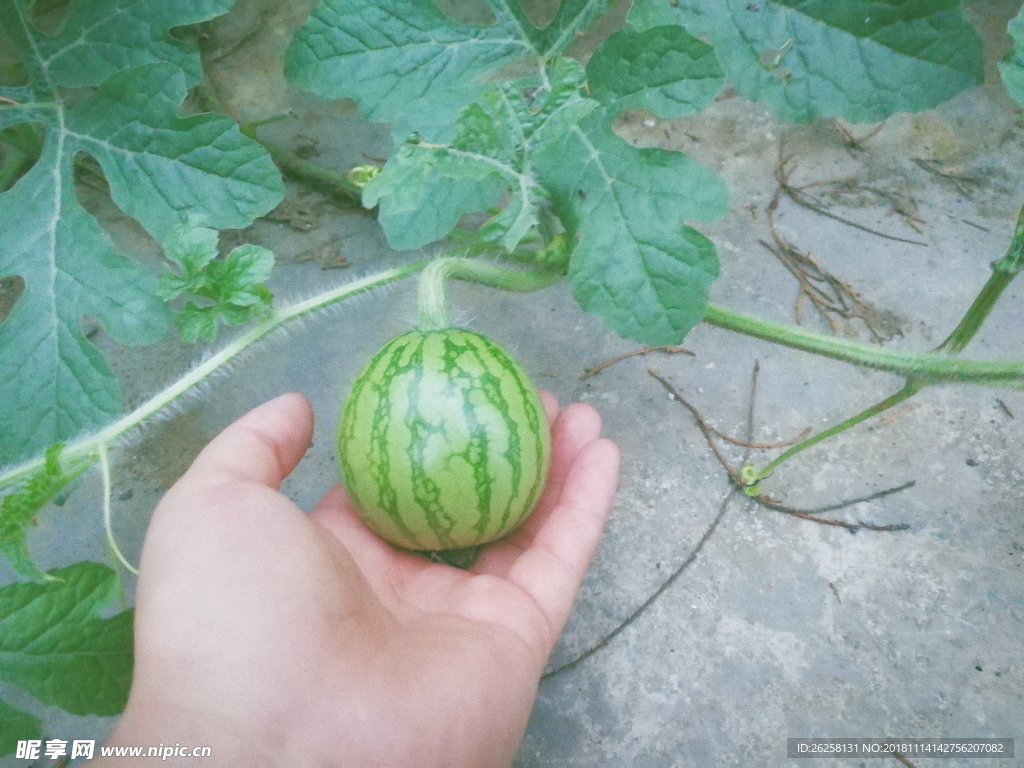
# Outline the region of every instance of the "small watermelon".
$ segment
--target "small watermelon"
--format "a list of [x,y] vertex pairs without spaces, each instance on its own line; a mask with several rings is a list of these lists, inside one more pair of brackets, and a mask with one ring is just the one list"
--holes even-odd
[[513,531],[532,511],[546,483],[550,453],[549,427],[539,395],[520,365],[497,343],[471,330],[451,329],[407,332],[388,341],[356,377],[345,403],[339,427],[338,452],[343,480],[367,525],[381,537],[398,546],[415,550],[438,550],[466,547],[493,541]]

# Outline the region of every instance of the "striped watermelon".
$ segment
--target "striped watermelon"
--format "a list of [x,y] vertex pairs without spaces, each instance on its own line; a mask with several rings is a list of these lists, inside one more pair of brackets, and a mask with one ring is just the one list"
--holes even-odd
[[394,545],[416,550],[450,549],[485,543],[502,537],[519,525],[534,507],[546,482],[550,450],[548,424],[538,393],[521,367],[500,345],[477,333],[460,328],[430,331],[411,331],[391,339],[357,376],[348,395],[339,427],[338,452],[344,482],[369,528]]

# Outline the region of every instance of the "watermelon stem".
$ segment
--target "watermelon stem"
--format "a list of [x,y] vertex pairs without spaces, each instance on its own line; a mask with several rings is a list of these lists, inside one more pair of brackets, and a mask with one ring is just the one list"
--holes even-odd
[[491,263],[463,257],[442,256],[430,263],[421,274],[418,286],[418,327],[422,332],[449,329],[451,324],[445,292],[445,281],[450,278],[470,281],[509,291],[528,292],[547,287],[563,277],[562,273],[556,271],[516,270],[501,267]]
[[[374,274],[325,291],[310,298],[288,306],[277,308],[270,317],[254,325],[218,352],[150,398],[134,410],[95,433],[84,436],[67,444],[62,452],[62,459],[82,461],[81,472],[100,459],[99,452],[170,405],[176,400],[255,343],[287,323],[324,307],[409,276],[424,268],[427,262],[420,260]],[[10,468],[0,468],[0,490],[22,482],[44,466],[45,454],[41,453],[21,464]]]

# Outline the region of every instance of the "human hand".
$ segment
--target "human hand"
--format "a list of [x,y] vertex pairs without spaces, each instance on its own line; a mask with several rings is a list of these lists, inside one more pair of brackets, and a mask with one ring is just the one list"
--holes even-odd
[[310,445],[313,419],[309,403],[297,394],[284,395],[253,410],[216,437],[157,505],[144,545],[136,601],[135,675],[128,705],[109,744],[211,746],[211,758],[169,758],[167,765],[422,767],[509,766],[523,736],[544,665],[565,623],[610,508],[618,479],[618,447],[600,437],[601,419],[590,406],[575,404],[559,412],[553,397],[543,393],[552,426],[552,462],[549,483],[536,511],[516,533],[486,548],[473,568],[465,572],[389,546],[364,527],[342,485],[332,489],[308,516],[277,490]]

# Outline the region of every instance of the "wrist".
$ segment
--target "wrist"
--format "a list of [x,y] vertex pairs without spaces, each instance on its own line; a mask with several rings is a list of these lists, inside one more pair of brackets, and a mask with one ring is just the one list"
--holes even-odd
[[219,713],[164,704],[130,701],[107,744],[108,757],[100,755],[96,765],[100,768],[122,768],[135,765],[152,766],[154,757],[159,757],[163,766],[250,766],[254,768],[271,764],[262,748],[261,739],[244,736],[237,723]]

